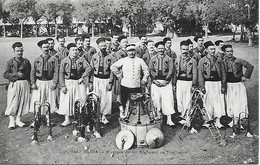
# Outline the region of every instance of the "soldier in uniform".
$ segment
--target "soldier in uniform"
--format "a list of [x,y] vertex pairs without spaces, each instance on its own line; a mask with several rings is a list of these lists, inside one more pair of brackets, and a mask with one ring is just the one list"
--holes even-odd
[[65,37],[60,35],[61,36],[57,36],[57,38],[56,38],[58,42],[59,45],[57,50],[58,50],[57,54],[56,55],[58,59],[59,65],[60,63],[64,58],[68,56],[68,50],[65,46]]
[[[42,40],[37,43],[37,44],[40,48],[42,52],[41,55],[36,58],[32,66],[31,75],[31,80],[32,96],[31,101],[30,112],[34,112],[34,105],[35,101],[42,103],[47,101],[50,105],[51,114],[52,113],[58,110],[57,102],[57,95],[58,75],[59,68],[58,59],[54,57],[56,56],[51,56],[49,53],[49,44],[47,40]],[[49,123],[49,114],[46,114],[46,111],[42,111],[40,115],[46,115],[47,123],[48,125]],[[31,125],[31,127],[34,127],[34,121]]]
[[224,53],[221,49],[221,47],[225,44],[224,41],[220,40],[216,40],[218,41],[215,41],[216,49],[216,57],[223,59],[225,54]]
[[23,44],[20,42],[15,42],[12,46],[14,53],[15,57],[14,57],[7,61],[5,71],[4,69],[3,77],[9,81],[10,82],[8,87],[7,96],[7,106],[5,111],[5,115],[9,116],[10,121],[9,122],[8,128],[11,130],[15,129],[15,126],[24,127],[25,123],[21,122],[21,117],[29,112],[30,92],[30,77],[31,65],[28,59],[24,58],[23,57]]
[[106,42],[105,38],[97,38],[96,42],[100,50],[99,52],[94,55],[93,56],[91,60],[90,64],[93,70],[91,75],[90,86],[90,91],[92,91],[97,94],[100,98],[100,111],[102,116],[101,118],[101,122],[105,124],[109,123],[108,122],[106,115],[110,115],[111,114],[112,104],[112,92],[113,78],[114,78],[113,74],[110,69],[110,67],[114,62],[115,61],[111,54],[109,54],[106,50]]
[[146,35],[140,35],[138,36],[140,40],[140,45],[136,47],[136,53],[137,57],[142,58],[144,54],[145,54],[147,50],[147,45],[146,47],[147,42],[147,38]]
[[[126,106],[127,99],[130,93],[140,93],[142,92],[141,85],[144,85],[147,81],[147,79],[149,75],[148,67],[142,59],[138,57],[136,57],[136,51],[135,44],[130,44],[126,46],[128,56],[124,58],[122,58],[116,62],[111,66],[111,71],[118,77],[122,77],[122,80],[120,84],[121,86],[120,97],[124,110]],[[142,76],[143,74],[142,79],[141,78],[141,74]]]
[[[246,88],[243,82],[244,82],[250,78],[252,74],[254,67],[253,65],[242,59],[234,57],[233,54],[233,50],[232,45],[224,45],[223,47],[222,45],[222,50],[225,54],[224,58],[224,62],[227,75],[227,109],[228,115],[234,118],[238,118],[240,113],[244,112],[248,113],[248,109],[247,98]],[[252,137],[252,136],[249,131],[247,134],[248,137]],[[246,117],[242,113],[241,118]],[[246,68],[245,72],[243,72],[243,68]],[[229,123],[232,127],[233,122]],[[235,133],[233,133],[233,136],[235,136]]]
[[186,40],[189,46],[189,53],[190,57],[193,57],[194,53],[193,48],[193,42],[189,39],[187,40]]
[[77,46],[79,54],[79,57],[82,57],[84,53],[83,46],[83,42],[82,38],[77,37],[76,39],[75,37],[75,43]]
[[191,108],[189,107],[188,107],[190,99],[191,99],[191,94],[194,90],[197,84],[197,64],[196,60],[191,57],[189,53],[189,42],[187,41],[182,41],[180,44],[181,55],[180,58],[176,59],[175,64],[176,69],[174,75],[174,83],[173,81],[174,87],[176,84],[176,93],[178,110],[181,114],[181,118],[182,116],[184,119],[184,114],[187,108]]
[[88,93],[86,93],[86,87],[88,86],[89,80],[89,76],[91,71],[91,67],[87,61],[83,57],[79,57],[78,54],[77,45],[74,43],[70,43],[67,47],[69,51],[69,56],[62,60],[62,61],[60,65],[59,74],[59,83],[61,87],[60,98],[60,105],[59,109],[56,113],[60,114],[65,116],[65,121],[60,125],[64,127],[71,124],[70,121],[69,116],[73,116],[74,114],[74,104],[77,99],[84,100],[85,100]]
[[96,49],[92,46],[90,45],[91,41],[90,36],[88,35],[83,35],[82,38],[83,44],[83,48],[84,52],[83,57],[88,61],[86,62],[90,63],[92,56],[97,53]]
[[127,54],[126,47],[128,43],[127,37],[123,35],[119,37],[118,40],[120,43],[120,48],[115,54],[116,60],[118,60],[122,58],[127,57]]
[[53,56],[58,52],[54,49],[55,42],[54,44],[54,39],[50,38],[45,39],[48,41],[49,45],[49,53],[52,57]]
[[202,36],[196,36],[194,39],[194,40],[197,44],[197,48],[196,46],[193,50],[194,54],[193,57],[197,62],[198,63],[200,59],[202,59],[206,54],[205,47],[203,46],[204,40]]
[[118,33],[113,33],[112,38],[111,49],[113,52],[117,52],[120,48],[120,42],[119,44],[120,41],[118,40],[119,36]]
[[177,57],[176,53],[172,50],[171,51],[172,42],[170,37],[166,37],[162,40],[165,42],[165,54],[173,59],[173,63],[175,61]]
[[215,56],[215,45],[210,41],[204,43],[207,53],[208,54],[199,61],[198,70],[198,80],[201,91],[205,94],[204,99],[204,105],[207,112],[210,120],[216,118],[216,126],[220,128],[222,126],[219,119],[223,115],[225,115],[224,100],[224,95],[223,95],[226,91],[226,75],[223,61]]
[[167,116],[167,125],[172,126],[176,125],[172,122],[171,117],[171,115],[174,114],[174,100],[172,91],[173,91],[172,87],[172,83],[171,81],[174,68],[172,58],[165,54],[165,43],[164,41],[160,41],[155,44],[155,48],[156,46],[158,51],[157,55],[153,56],[150,61],[149,64],[149,68],[150,76],[152,81],[151,90],[151,97],[155,108],[157,112],[157,118],[160,118],[160,111],[162,111],[162,114]]

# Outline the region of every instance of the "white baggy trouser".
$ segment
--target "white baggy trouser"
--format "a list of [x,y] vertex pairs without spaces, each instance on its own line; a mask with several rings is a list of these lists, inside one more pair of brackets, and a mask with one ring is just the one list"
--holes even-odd
[[61,114],[59,115],[73,116],[74,114],[75,107],[74,105],[76,100],[80,99],[81,101],[85,101],[87,96],[88,92],[83,83],[79,84],[79,80],[75,80],[69,79],[70,80],[65,79],[65,85],[67,89],[67,93],[65,95],[62,91],[61,89],[60,94],[60,100],[59,109],[56,113]]
[[235,83],[227,83],[227,111],[229,116],[232,117],[238,118],[240,113],[242,112],[246,112],[244,113],[242,113],[240,117],[243,118],[245,117],[245,113],[248,113],[247,96],[245,85],[241,82],[237,82]]
[[[43,102],[47,102],[50,104],[50,108],[51,112],[52,113],[58,110],[57,101],[57,89],[53,90],[51,88],[53,84],[53,80],[44,81],[40,80],[37,80],[36,82],[37,90],[33,90],[32,93],[31,101],[30,106],[30,112],[34,112],[34,104],[36,100],[42,104]],[[42,108],[41,114],[44,115],[46,114],[46,108]]]
[[112,104],[112,89],[111,91],[107,91],[107,87],[109,83],[109,79],[103,79],[95,77],[94,76],[93,83],[93,92],[99,96],[100,100],[100,112],[102,115],[106,115],[111,114]]
[[[166,85],[167,86],[161,87],[159,87],[152,83],[151,88],[151,96],[153,103],[154,107],[158,110],[162,109],[162,114],[165,115],[169,115],[174,114],[174,101],[172,88],[172,84],[171,82]],[[160,82],[160,83],[164,81],[165,80],[156,80]]]
[[221,92],[221,81],[205,81],[205,88],[206,92],[204,96],[204,105],[207,112],[210,120],[216,117],[217,117],[217,119],[216,123],[218,127],[221,127],[221,125],[219,122],[220,117],[225,114],[224,96]]
[[188,110],[190,107],[189,103],[191,99],[191,93],[192,81],[177,80],[176,89],[176,95],[178,110],[181,114],[182,117],[184,117],[184,114],[187,108]]
[[10,115],[20,117],[28,113],[29,112],[30,100],[30,85],[28,81],[26,80],[18,80],[15,82],[10,82],[9,87],[8,85],[7,100],[7,107],[5,111],[5,115]]

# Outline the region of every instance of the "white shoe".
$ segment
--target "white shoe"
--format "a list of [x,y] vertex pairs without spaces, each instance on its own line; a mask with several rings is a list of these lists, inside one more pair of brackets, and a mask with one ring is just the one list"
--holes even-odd
[[94,132],[94,136],[97,138],[101,138],[101,137],[100,133],[96,132]]
[[16,121],[16,125],[20,127],[24,127],[26,124],[20,121],[20,118],[17,118]]
[[78,141],[81,142],[85,142],[86,140],[86,139],[82,137],[78,137]]
[[102,123],[104,124],[108,124],[109,122],[105,116],[103,116],[102,119]]
[[66,120],[60,125],[63,127],[65,127],[71,124],[70,121],[66,121]]
[[235,138],[236,134],[235,135],[234,131],[230,137],[231,138]]
[[89,132],[87,133],[91,132],[89,128],[89,125],[87,125],[86,128],[86,132]]
[[8,127],[9,130],[13,130],[15,127],[15,121],[13,116],[9,116],[10,119]]
[[250,138],[254,137],[253,136],[250,132],[247,132],[246,136]]
[[192,127],[192,129],[190,131],[191,134],[197,134],[199,132],[197,130]]
[[206,123],[204,123],[203,126],[207,128],[209,128],[210,124]]
[[74,130],[72,132],[73,136],[76,136],[79,132],[80,131]]

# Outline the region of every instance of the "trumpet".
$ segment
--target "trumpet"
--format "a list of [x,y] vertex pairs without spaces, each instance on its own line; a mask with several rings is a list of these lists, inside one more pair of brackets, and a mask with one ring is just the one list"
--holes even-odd
[[[33,144],[38,142],[38,134],[40,127],[42,124],[44,119],[44,115],[48,115],[48,119],[47,119],[48,124],[47,124],[49,128],[49,134],[47,138],[48,141],[52,140],[52,132],[51,117],[50,104],[47,102],[43,102],[42,105],[39,101],[35,101],[34,104],[34,129],[32,139],[33,141],[30,143]],[[44,107],[48,107],[47,108],[46,114],[42,115],[42,112]]]

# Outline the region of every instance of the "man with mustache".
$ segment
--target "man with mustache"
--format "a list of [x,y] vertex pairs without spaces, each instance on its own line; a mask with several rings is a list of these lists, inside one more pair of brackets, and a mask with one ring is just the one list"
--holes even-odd
[[60,94],[60,105],[59,109],[56,113],[66,116],[64,122],[60,126],[65,127],[71,124],[69,117],[74,115],[74,112],[75,108],[74,104],[77,99],[84,100],[86,99],[86,95],[88,94],[87,88],[89,81],[89,76],[91,71],[91,67],[84,57],[79,57],[78,54],[78,49],[76,44],[72,43],[68,44],[67,49],[69,50],[69,54],[66,58],[61,61],[59,72],[59,83],[61,87]]
[[175,67],[176,67],[174,79],[174,86],[176,85],[176,97],[177,102],[178,110],[181,114],[181,118],[185,118],[184,116],[186,109],[188,109],[191,107],[188,107],[190,99],[191,99],[191,94],[194,90],[196,86],[197,82],[197,64],[196,60],[191,57],[189,53],[189,42],[187,41],[181,41],[180,46],[181,54],[180,58],[175,61]]
[[172,90],[172,76],[174,68],[172,58],[166,55],[165,52],[165,43],[164,41],[160,41],[155,44],[155,47],[157,47],[157,51],[158,53],[154,56],[152,57],[149,63],[149,70],[152,83],[151,88],[151,96],[156,112],[157,110],[157,114],[156,118],[159,119],[161,118],[161,112],[162,110],[162,114],[167,116],[167,125],[171,126],[175,125],[171,119],[171,115],[174,114],[174,100]]
[[79,54],[79,57],[82,57],[84,53],[83,46],[83,42],[82,38],[77,37],[76,39],[75,37],[75,43],[77,46]]
[[113,74],[110,69],[111,65],[113,64],[115,60],[106,50],[106,42],[105,38],[97,38],[96,42],[100,50],[99,52],[94,55],[93,56],[91,60],[90,65],[92,67],[92,71],[90,83],[90,91],[92,91],[97,94],[100,98],[100,111],[102,116],[101,117],[101,121],[104,125],[108,123],[107,117],[106,116],[111,114],[112,104],[112,92],[113,78],[114,78]]
[[49,53],[52,57],[53,56],[58,52],[54,49],[55,42],[54,44],[54,39],[50,38],[45,39],[48,41],[49,45]]
[[[31,78],[32,86],[31,84],[32,91],[32,95],[30,108],[30,112],[34,112],[34,105],[35,101],[42,103],[47,101],[50,105],[51,114],[52,113],[58,110],[57,101],[57,96],[58,74],[58,68],[59,70],[58,59],[54,57],[56,56],[50,56],[49,51],[49,44],[47,40],[41,40],[43,41],[39,41],[37,45],[40,47],[42,52],[40,56],[36,58],[32,66],[31,74]],[[49,115],[46,111],[42,111],[40,115],[46,115],[47,122],[47,126],[49,123]],[[34,121],[31,125],[32,129],[34,126]]]
[[142,34],[138,36],[140,40],[140,44],[141,45],[137,46],[136,50],[137,56],[138,57],[142,58],[145,53],[146,53],[147,49],[147,44],[146,46],[147,42],[147,38],[146,35]]
[[20,127],[24,127],[25,123],[21,122],[21,117],[29,112],[30,103],[30,79],[31,65],[28,59],[24,58],[23,55],[23,44],[20,42],[15,42],[12,46],[14,54],[14,57],[7,61],[5,71],[4,69],[3,77],[9,81],[10,82],[8,87],[7,96],[7,106],[5,111],[5,115],[9,116],[9,123],[8,127],[10,131],[11,130],[15,129],[16,125]]
[[194,40],[197,44],[197,48],[196,46],[193,50],[194,54],[193,58],[197,61],[198,64],[201,58],[202,59],[206,54],[205,48],[203,44],[204,42],[204,40],[202,36],[196,36],[195,38],[194,36]]
[[171,49],[172,43],[172,42],[170,37],[166,37],[162,40],[165,42],[165,54],[170,57],[172,58],[173,62],[176,60],[177,56],[175,52]]
[[83,35],[82,37],[83,45],[83,50],[84,52],[82,56],[86,59],[88,63],[90,63],[92,56],[96,53],[97,53],[96,49],[92,46],[90,45],[91,41],[91,40],[90,36],[86,34],[87,35]]
[[56,36],[58,37],[56,38],[58,42],[58,49],[57,49],[58,51],[55,56],[58,58],[58,59],[59,65],[60,63],[64,58],[68,56],[68,50],[65,46],[65,41],[66,43],[65,37],[61,35],[58,35],[60,36]]

